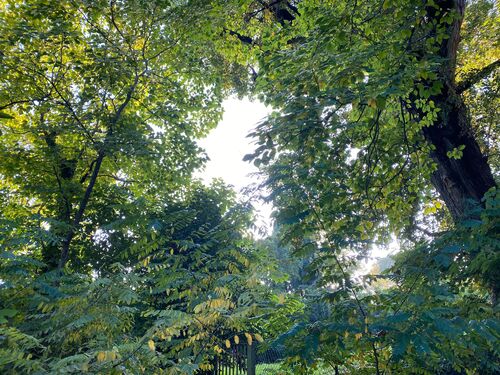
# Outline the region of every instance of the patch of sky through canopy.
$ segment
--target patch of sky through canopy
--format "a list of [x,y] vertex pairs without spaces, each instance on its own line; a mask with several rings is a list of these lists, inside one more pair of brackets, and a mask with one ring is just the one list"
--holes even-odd
[[[256,147],[252,139],[247,136],[253,131],[257,124],[271,112],[270,108],[257,101],[252,101],[247,98],[241,99],[233,97],[224,101],[223,105],[224,111],[223,118],[216,128],[210,132],[208,136],[198,142],[208,155],[209,159],[204,169],[198,172],[198,176],[207,184],[215,178],[219,178],[233,186],[242,201],[251,201],[257,212],[257,218],[256,227],[263,229],[270,235],[272,230],[272,206],[249,196],[244,191],[247,186],[260,182],[255,174],[259,171],[252,163],[243,161],[243,157],[247,154],[253,153]],[[394,237],[392,243],[386,248],[381,248],[377,246],[373,246],[367,259],[361,266],[359,273],[363,274],[369,273],[371,268],[380,261],[393,254],[399,250],[398,240]],[[352,147],[349,151],[349,158],[355,161],[360,150]],[[254,233],[259,237],[263,236],[264,232],[257,229]]]
[[272,210],[271,205],[265,204],[261,201],[254,199],[243,192],[245,188],[259,181],[255,174],[259,171],[253,164],[243,160],[244,155],[254,152],[255,146],[251,138],[246,137],[255,127],[263,119],[270,113],[270,108],[257,101],[252,101],[248,98],[240,99],[232,97],[223,102],[224,114],[222,120],[214,130],[205,138],[201,139],[198,143],[207,153],[209,160],[203,170],[197,175],[207,183],[218,177],[234,187],[242,201],[250,201],[256,210],[257,218],[256,227],[265,230],[270,233],[272,225],[271,214]]

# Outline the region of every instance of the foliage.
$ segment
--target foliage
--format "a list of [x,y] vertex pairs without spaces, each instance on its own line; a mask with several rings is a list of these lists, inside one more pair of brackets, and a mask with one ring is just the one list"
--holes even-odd
[[121,373],[126,370],[135,373],[189,373],[210,365],[209,358],[223,345],[228,335],[244,331],[250,317],[258,311],[259,288],[255,287],[252,243],[241,234],[249,219],[247,208],[232,204],[227,190],[221,187],[195,189],[186,202],[173,202],[165,206],[164,210],[142,220],[135,218],[135,233],[140,234],[128,250],[128,259],[133,265],[126,268],[117,263],[110,266],[106,273],[98,276],[71,273],[61,276],[56,272],[40,273],[43,264],[25,256],[3,252],[0,272],[2,283],[0,290],[1,300],[2,360],[0,367],[3,373],[51,373],[60,372]]
[[[487,0],[472,1],[467,9],[463,0],[224,1],[148,1],[0,0],[0,372],[8,374],[97,373],[203,374],[211,370],[213,358],[240,341],[265,341],[264,346],[285,345],[289,354],[278,370],[301,375],[324,371],[337,374],[494,374],[500,372],[498,345],[499,242],[498,153],[498,4]],[[257,243],[251,237],[252,214],[221,181],[206,187],[192,177],[207,159],[196,142],[220,121],[222,100],[231,93],[255,95],[275,110],[252,134],[257,143],[255,152],[245,158],[260,168],[265,181],[258,188],[275,207],[275,234]],[[361,275],[358,264],[377,246],[387,246],[395,237],[402,246],[393,266],[381,274]]]
[[[498,238],[498,197],[493,193],[487,197],[486,208],[480,212],[480,220],[467,222],[433,240],[427,240],[403,250],[395,256],[396,264],[380,275],[370,275],[350,286],[336,281],[325,283],[321,278],[293,298],[301,298],[304,308],[294,311],[276,311],[269,320],[283,332],[274,341],[274,345],[285,345],[288,351],[286,366],[295,373],[309,374],[318,366],[328,366],[330,373],[345,373],[374,374],[378,369],[381,373],[470,374],[493,374],[499,371],[497,343],[499,339],[498,306],[492,306],[489,301],[489,286],[495,283],[488,279],[497,276],[499,247]],[[335,264],[329,265],[321,260],[321,274],[326,278],[339,267]],[[391,280],[389,286],[382,288],[372,287],[379,280]],[[287,330],[283,330],[287,317],[293,321]],[[321,250],[314,256],[321,257]]]
[[252,217],[248,208],[237,203],[233,193],[219,181],[206,188],[191,177],[206,159],[195,141],[215,126],[222,113],[220,103],[226,94],[240,90],[231,83],[240,65],[224,61],[215,49],[216,38],[197,17],[211,11],[205,2],[135,1],[41,1],[2,1],[0,9],[0,178],[0,249],[0,372],[9,374],[40,373],[147,373],[190,374],[210,367],[211,359],[229,336],[242,332],[253,338],[247,322],[260,308],[254,245],[247,232]]
[[[1,120],[1,167],[2,215],[6,218],[25,223],[17,228],[51,227],[49,238],[43,238],[44,233],[38,233],[43,260],[51,267],[69,260],[77,267],[103,267],[106,256],[91,242],[100,227],[132,213],[140,205],[147,209],[169,195],[180,194],[195,168],[200,167],[204,158],[194,139],[214,127],[221,115],[220,102],[227,91],[228,76],[203,31],[203,24],[196,28],[190,27],[194,13],[206,11],[201,4],[190,6],[162,1],[148,2],[138,1],[116,2],[31,1],[25,4],[13,1],[4,3],[1,12],[1,49],[0,82],[2,89],[0,108],[7,117]],[[32,237],[34,233],[15,233],[16,237]]]
[[[290,365],[298,372],[307,373],[318,361],[330,364],[336,373],[497,373],[499,357],[494,343],[498,340],[498,322],[495,308],[498,292],[498,211],[494,175],[498,176],[497,142],[498,92],[498,6],[491,1],[474,1],[466,9],[463,1],[303,1],[247,2],[240,20],[228,22],[228,28],[252,37],[253,53],[247,61],[258,66],[253,93],[276,110],[252,134],[257,143],[255,152],[245,158],[260,167],[264,180],[259,190],[266,192],[265,199],[274,204],[282,238],[295,252],[309,260],[314,283],[301,298],[306,307],[300,316],[289,314],[295,322],[278,340],[290,348]],[[377,278],[391,280],[390,287],[376,293],[370,285],[378,276],[359,277],[359,261],[367,257],[374,247],[386,246],[395,236],[404,247],[391,273]],[[484,171],[485,184],[473,194],[465,184],[481,185]],[[323,315],[314,311],[325,302],[328,307]]]

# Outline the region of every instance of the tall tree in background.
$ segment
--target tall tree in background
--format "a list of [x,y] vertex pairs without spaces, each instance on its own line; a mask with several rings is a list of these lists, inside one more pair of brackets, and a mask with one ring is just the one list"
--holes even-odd
[[[0,104],[1,118],[1,165],[2,217],[25,222],[12,235],[19,238],[25,228],[42,225],[42,229],[50,228],[50,237],[41,242],[42,259],[51,268],[63,268],[70,259],[79,267],[87,267],[89,259],[79,265],[78,256],[95,248],[92,242],[101,226],[123,216],[131,205],[154,205],[166,195],[179,194],[194,169],[201,165],[203,157],[194,140],[215,126],[221,115],[220,102],[227,87],[227,68],[210,46],[210,34],[203,31],[205,26],[194,19],[206,11],[202,4],[176,5],[166,1],[143,2],[139,1],[37,1],[26,3],[6,0],[1,7]],[[94,254],[93,265],[98,268],[106,254]]]

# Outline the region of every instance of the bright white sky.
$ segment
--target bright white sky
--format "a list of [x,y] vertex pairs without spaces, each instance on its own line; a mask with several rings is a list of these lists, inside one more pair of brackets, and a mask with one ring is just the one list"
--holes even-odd
[[[249,197],[245,196],[240,190],[258,181],[250,175],[258,171],[253,164],[242,160],[245,155],[253,152],[256,147],[247,136],[255,127],[271,110],[258,101],[251,101],[246,98],[242,100],[231,98],[223,102],[224,112],[223,119],[219,124],[206,138],[199,141],[199,145],[204,148],[210,160],[199,176],[208,184],[214,178],[222,178],[226,183],[231,184],[245,202]],[[261,202],[253,202],[258,216],[257,226],[265,226],[268,230],[272,227],[270,217],[271,211],[271,205],[265,205]]]

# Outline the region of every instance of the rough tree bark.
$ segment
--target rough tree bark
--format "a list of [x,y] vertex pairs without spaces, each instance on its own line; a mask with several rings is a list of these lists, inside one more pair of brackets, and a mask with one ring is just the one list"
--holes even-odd
[[[440,110],[438,119],[432,126],[423,128],[425,139],[436,148],[430,154],[437,166],[437,170],[432,174],[431,182],[442,198],[455,221],[458,222],[466,218],[472,205],[481,205],[481,200],[486,192],[496,185],[486,156],[482,153],[477,141],[473,136],[467,108],[461,93],[464,89],[455,82],[455,73],[458,45],[460,41],[460,30],[465,10],[465,0],[442,0],[436,1],[437,7],[429,7],[428,12],[429,20],[436,20],[438,25],[442,24],[441,18],[451,12],[456,12],[457,16],[454,22],[447,27],[448,38],[441,43],[439,55],[443,60],[439,77],[443,85],[441,93],[430,98]],[[462,158],[457,159],[448,157],[447,152],[464,146]],[[497,64],[493,63],[486,69],[493,69]]]
[[[460,41],[460,30],[465,11],[466,0],[441,0],[435,2],[438,7],[429,7],[427,12],[430,23],[435,20],[437,25],[443,24],[441,18],[451,12],[456,12],[457,16],[452,24],[447,27],[448,38],[441,43],[439,55],[443,60],[439,78],[443,85],[441,93],[430,98],[440,110],[438,118],[432,126],[423,128],[424,137],[434,148],[430,155],[437,167],[431,178],[431,182],[438,192],[456,223],[475,216],[471,211],[471,207],[484,205],[482,198],[489,189],[495,187],[496,183],[486,156],[482,152],[473,134],[467,107],[462,96],[463,92],[475,83],[495,70],[499,65],[499,61],[494,62],[464,81],[457,84],[455,75],[458,45]],[[500,286],[493,280],[483,280],[489,287],[493,306],[497,305]],[[462,157],[457,159],[448,157],[448,152],[463,146]]]

